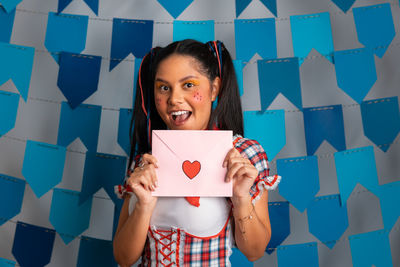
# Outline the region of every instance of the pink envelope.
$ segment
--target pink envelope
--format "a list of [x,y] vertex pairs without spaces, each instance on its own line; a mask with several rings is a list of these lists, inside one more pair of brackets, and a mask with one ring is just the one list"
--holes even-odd
[[219,131],[205,130],[201,131],[183,130],[154,130],[152,133],[152,154],[158,159],[158,168],[155,170],[158,178],[158,186],[153,193],[154,196],[198,196],[202,197],[219,196],[232,196],[232,182],[227,183],[224,181],[227,169],[222,167],[223,161],[229,150],[233,147],[232,140],[232,131]]

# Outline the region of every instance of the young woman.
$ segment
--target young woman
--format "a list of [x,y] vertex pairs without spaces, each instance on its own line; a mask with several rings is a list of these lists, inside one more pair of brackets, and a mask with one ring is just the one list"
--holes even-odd
[[[115,187],[117,194],[125,199],[114,239],[114,254],[117,261],[121,266],[131,266],[141,257],[141,266],[230,266],[229,258],[232,246],[236,245],[249,260],[253,261],[263,256],[271,235],[271,230],[268,212],[268,195],[266,190],[274,189],[280,181],[280,176],[269,176],[267,157],[262,147],[256,141],[243,138],[243,120],[237,82],[231,57],[224,45],[218,41],[203,43],[192,40],[183,40],[169,45],[164,48],[155,48],[143,59],[139,74],[134,112],[131,129],[134,123],[131,152],[129,162],[131,167],[124,185]],[[205,198],[183,197],[153,197],[151,193],[157,186],[157,177],[155,173],[157,166],[157,159],[151,155],[151,131],[160,129],[183,130],[233,130],[233,147],[225,157],[224,165],[227,169],[226,180],[233,182],[233,197],[227,198],[209,197]],[[219,102],[213,109],[213,101]]]

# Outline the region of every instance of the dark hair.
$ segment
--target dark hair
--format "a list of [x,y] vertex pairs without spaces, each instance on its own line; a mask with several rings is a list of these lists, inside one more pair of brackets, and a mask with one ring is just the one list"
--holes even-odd
[[[157,112],[154,99],[154,81],[158,66],[165,59],[174,54],[190,56],[194,58],[198,62],[199,71],[213,81],[218,77],[222,76],[218,97],[218,103],[215,109],[211,113],[208,129],[212,129],[215,125],[219,130],[232,130],[234,135],[237,134],[243,135],[243,119],[239,91],[235,71],[230,54],[221,41],[209,42],[205,44],[192,39],[188,39],[180,41],[174,42],[163,48],[159,47],[154,48],[143,58],[140,69],[137,81],[135,103],[130,128],[130,136],[131,148],[129,162],[129,166],[131,165],[135,155],[140,154],[147,153],[151,150],[150,137],[149,139],[150,130],[160,130],[167,129],[165,124]],[[212,47],[220,51],[220,63]],[[222,68],[220,76],[220,69],[219,64]],[[147,124],[151,121],[151,125]]]

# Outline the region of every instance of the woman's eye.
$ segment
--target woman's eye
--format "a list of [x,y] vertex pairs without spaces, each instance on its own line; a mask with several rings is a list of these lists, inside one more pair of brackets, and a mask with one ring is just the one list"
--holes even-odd
[[159,88],[161,91],[168,91],[169,89],[169,87],[165,85],[160,85]]
[[184,87],[189,88],[193,87],[195,85],[193,83],[189,82],[188,82],[184,84]]

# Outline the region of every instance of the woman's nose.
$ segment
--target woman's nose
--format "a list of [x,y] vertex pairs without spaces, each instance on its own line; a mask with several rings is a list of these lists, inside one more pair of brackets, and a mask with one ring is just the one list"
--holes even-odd
[[171,91],[168,101],[169,104],[172,105],[179,104],[183,102],[183,96],[182,92],[178,89],[173,88]]

